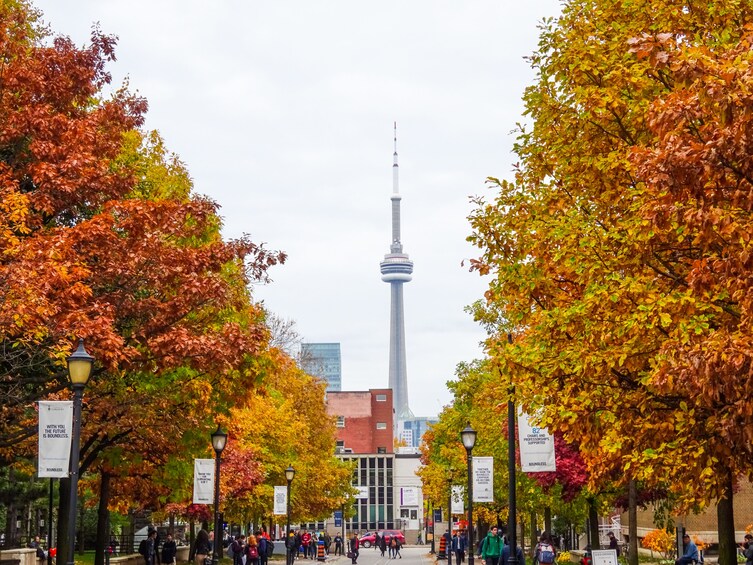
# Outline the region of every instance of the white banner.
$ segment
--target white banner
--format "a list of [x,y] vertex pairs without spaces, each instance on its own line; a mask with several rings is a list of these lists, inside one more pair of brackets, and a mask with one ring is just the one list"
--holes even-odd
[[39,401],[38,439],[38,478],[64,478],[69,476],[73,411],[73,401]]
[[473,477],[473,502],[494,502],[493,483],[493,457],[477,457],[472,457]]
[[529,416],[521,412],[518,417],[518,429],[521,463],[521,470],[528,473],[539,472],[556,472],[554,437],[544,428],[531,425]]
[[287,515],[287,486],[274,486],[274,504],[273,515]]
[[452,486],[451,507],[451,514],[465,514],[464,503],[464,498],[465,488],[462,486]]
[[215,461],[212,459],[195,459],[194,476],[194,483],[193,504],[213,504],[213,495],[215,475]]
[[417,487],[401,487],[400,492],[400,505],[402,506],[415,507],[419,506],[419,495],[420,489]]

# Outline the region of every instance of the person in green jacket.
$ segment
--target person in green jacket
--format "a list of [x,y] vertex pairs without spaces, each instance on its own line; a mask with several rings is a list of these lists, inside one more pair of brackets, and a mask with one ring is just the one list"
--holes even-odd
[[483,541],[481,557],[485,565],[499,565],[500,558],[504,547],[504,543],[502,539],[498,534],[498,527],[492,527]]

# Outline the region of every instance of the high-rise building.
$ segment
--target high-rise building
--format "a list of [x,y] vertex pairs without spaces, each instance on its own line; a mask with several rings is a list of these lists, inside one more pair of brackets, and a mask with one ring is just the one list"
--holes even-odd
[[327,392],[340,391],[342,387],[340,343],[301,343],[301,367],[309,374],[324,379],[327,383]]
[[393,191],[391,196],[392,234],[390,253],[386,254],[380,265],[382,280],[390,284],[391,292],[389,365],[389,388],[392,388],[396,423],[394,432],[396,438],[400,438],[402,430],[401,422],[413,417],[408,401],[403,294],[403,284],[412,280],[413,263],[403,251],[400,230],[401,226],[400,211],[401,196],[399,192],[398,175],[398,157],[396,145],[396,123],[395,125],[393,164]]

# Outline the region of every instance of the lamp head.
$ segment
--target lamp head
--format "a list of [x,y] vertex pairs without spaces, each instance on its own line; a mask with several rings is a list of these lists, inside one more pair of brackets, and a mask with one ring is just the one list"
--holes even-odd
[[215,432],[211,434],[212,444],[215,451],[218,455],[223,451],[226,445],[228,435],[221,428],[218,423],[218,427]]
[[472,450],[475,445],[477,432],[469,425],[464,429],[460,432],[462,442],[466,450]]
[[285,471],[285,475],[286,479],[288,482],[292,482],[294,478],[295,474],[295,469],[291,466],[293,465],[289,465],[289,466]]
[[70,382],[74,385],[86,385],[89,379],[94,361],[94,357],[88,354],[84,346],[84,340],[79,338],[79,343],[77,348],[67,359],[67,364]]

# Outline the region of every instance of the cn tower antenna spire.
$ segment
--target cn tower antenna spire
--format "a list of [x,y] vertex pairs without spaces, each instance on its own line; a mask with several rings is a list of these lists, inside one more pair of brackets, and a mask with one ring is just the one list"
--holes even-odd
[[389,252],[380,264],[382,280],[390,284],[391,292],[389,371],[389,387],[393,392],[393,403],[395,419],[394,437],[399,438],[406,420],[414,418],[409,406],[408,397],[403,296],[403,285],[412,280],[413,263],[403,249],[401,239],[401,217],[400,212],[401,196],[399,192],[396,122],[393,122],[394,151],[393,156],[393,192],[391,196],[391,216],[392,238]]

